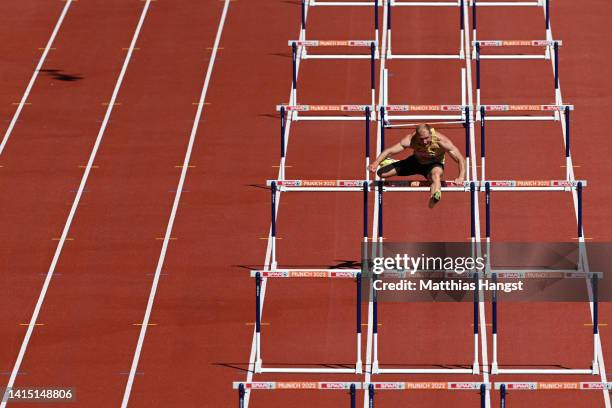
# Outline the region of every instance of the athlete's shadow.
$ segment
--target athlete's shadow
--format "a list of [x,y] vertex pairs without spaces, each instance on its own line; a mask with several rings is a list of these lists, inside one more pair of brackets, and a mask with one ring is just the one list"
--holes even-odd
[[43,69],[39,71],[52,77],[53,79],[66,82],[72,82],[82,80],[83,78],[82,76],[74,74],[69,74],[65,73],[61,70],[55,69]]

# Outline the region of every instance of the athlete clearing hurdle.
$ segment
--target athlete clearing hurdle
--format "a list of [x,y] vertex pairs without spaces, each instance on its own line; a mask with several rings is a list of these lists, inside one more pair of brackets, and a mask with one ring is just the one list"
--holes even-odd
[[[438,132],[428,124],[421,124],[416,127],[415,131],[401,139],[400,142],[384,150],[369,167],[370,171],[375,172],[382,178],[420,174],[431,182],[430,190],[431,194],[428,207],[432,208],[441,200],[441,183],[444,172],[445,156],[446,152],[459,165],[459,175],[454,181],[459,184],[464,183],[466,167],[464,157],[448,137]],[[414,154],[403,160],[391,159],[391,156],[401,152],[410,147]]]

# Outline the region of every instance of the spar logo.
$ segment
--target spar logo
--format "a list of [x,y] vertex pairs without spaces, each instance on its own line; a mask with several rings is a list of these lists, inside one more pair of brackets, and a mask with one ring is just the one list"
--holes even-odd
[[264,275],[266,277],[270,277],[283,278],[288,276],[288,273],[286,272],[265,272]]
[[320,386],[321,389],[340,390],[350,387],[350,385],[346,386],[348,385],[345,383],[338,383],[332,382],[330,383],[321,383]]
[[333,277],[335,277],[342,278],[340,277],[349,278],[355,276],[350,272],[333,272],[329,274]]

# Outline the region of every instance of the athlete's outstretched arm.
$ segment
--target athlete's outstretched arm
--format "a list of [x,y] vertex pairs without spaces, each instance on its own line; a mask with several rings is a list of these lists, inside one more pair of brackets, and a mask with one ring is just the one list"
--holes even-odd
[[451,140],[446,137],[442,137],[440,141],[440,145],[444,148],[452,159],[458,164],[459,168],[459,175],[454,181],[459,184],[463,183],[465,179],[466,169],[466,164],[465,160],[463,156],[457,147],[453,144]]
[[415,133],[414,132],[402,138],[399,142],[384,150],[381,153],[374,162],[370,163],[369,170],[375,172],[382,161],[389,157],[393,155],[401,152],[405,149],[410,146],[411,140]]

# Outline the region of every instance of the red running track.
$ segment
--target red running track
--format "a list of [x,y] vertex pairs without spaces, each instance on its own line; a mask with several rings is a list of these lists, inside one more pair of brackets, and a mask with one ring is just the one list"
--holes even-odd
[[[130,406],[225,406],[236,403],[231,381],[245,379],[252,333],[254,285],[247,272],[264,261],[270,194],[260,186],[278,171],[278,122],[272,106],[287,99],[290,82],[290,57],[285,41],[298,37],[298,3],[269,1],[254,3],[238,1],[231,4],[192,159],[166,259],[130,401]],[[77,390],[77,406],[120,406],[143,315],[173,199],[196,107],[223,3],[215,1],[175,5],[160,1],[152,3],[101,147],[43,307],[15,386],[69,385]],[[45,67],[82,78],[64,82],[51,75],[40,76],[24,113],[0,159],[2,199],[2,286],[14,289],[2,296],[2,336],[7,339],[0,355],[1,372],[11,372],[29,320],[70,207],[104,113],[144,2],[74,2]],[[586,141],[575,131],[573,154],[577,177],[589,179],[585,212],[586,235],[600,241],[608,240],[609,192],[602,160],[593,160],[606,144],[597,108],[585,109],[610,98],[605,74],[583,59],[598,57],[591,41],[610,33],[603,22],[587,32],[578,23],[604,15],[609,6],[599,1],[589,10],[555,2],[552,19],[555,36],[565,41],[561,56],[561,80],[565,99],[577,106],[573,126],[590,136]],[[353,360],[352,285],[271,281],[268,286],[264,316],[264,358],[271,363],[348,363]],[[360,197],[314,194],[283,194],[279,215],[279,260],[286,264],[334,265],[358,260]],[[413,305],[408,313],[401,305],[384,305],[381,309],[381,360],[410,364],[471,363],[470,308],[458,305]],[[500,343],[502,360],[518,364],[552,361],[575,367],[589,362],[588,310],[585,305],[550,304],[532,307],[529,325],[519,321],[527,311],[517,304],[504,308],[504,328],[512,337]],[[288,178],[360,178],[363,173],[362,125],[303,123],[293,125],[288,151]],[[562,177],[562,141],[558,124],[528,125],[494,124],[488,133],[500,135],[488,144],[489,174],[498,178]],[[385,196],[386,237],[409,240],[468,240],[468,196],[447,194],[432,218],[424,194]],[[540,194],[514,195],[495,194],[494,237],[498,240],[570,240],[576,232],[568,194],[537,209]],[[452,103],[459,97],[458,63],[391,61],[391,102]],[[320,103],[369,100],[366,62],[304,61],[300,73],[300,102]],[[530,76],[513,73],[499,79],[500,63],[488,62],[482,101],[524,102],[527,97],[548,102],[552,94],[552,73],[548,63],[517,62]],[[39,56],[31,47],[43,46],[63,3],[58,2],[44,14],[45,29],[14,35],[25,27],[2,28],[15,36],[5,47],[17,57],[2,85],[11,94],[3,104],[9,117],[7,105],[19,99]],[[342,12],[314,7],[308,28],[314,37],[360,37],[372,27],[369,10]],[[500,10],[486,10],[480,19],[479,36],[540,38],[544,32],[520,28],[544,25],[540,9],[504,14],[508,20],[525,22],[501,27],[493,23]],[[381,394],[379,406],[413,403],[423,406],[475,406],[477,395],[445,393]],[[299,405],[340,406],[345,396],[316,393],[254,393],[250,406]],[[604,406],[600,393],[512,394],[513,405],[532,403],[544,406]],[[455,14],[438,17],[422,10],[418,19],[455,27]],[[449,33],[423,33],[423,43],[457,42]],[[529,166],[507,159],[507,151],[524,153]],[[450,128],[443,131],[461,145],[463,130]],[[569,329],[545,324],[553,317],[567,322]],[[411,33],[394,29],[394,45]],[[610,356],[606,332],[603,327],[604,358]],[[255,380],[280,379],[280,375],[256,376]],[[391,131],[389,144],[404,132]],[[428,335],[415,339],[414,327]],[[332,376],[359,381],[363,376]],[[435,377],[415,376],[416,381]],[[611,312],[606,304],[602,316]]]

